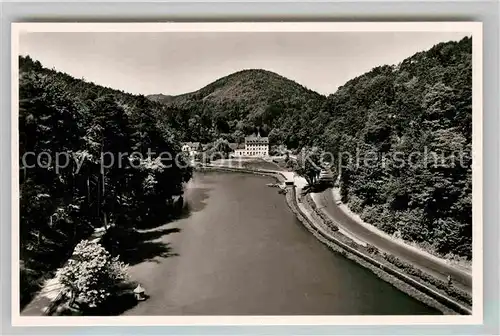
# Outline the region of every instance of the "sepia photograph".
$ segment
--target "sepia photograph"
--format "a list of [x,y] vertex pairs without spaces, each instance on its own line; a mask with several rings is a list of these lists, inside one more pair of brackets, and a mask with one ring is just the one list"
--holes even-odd
[[481,136],[482,25],[474,22],[314,23],[18,23],[12,25],[13,165],[12,312],[18,324],[53,325],[142,324],[364,323],[471,323],[482,318],[482,157]]

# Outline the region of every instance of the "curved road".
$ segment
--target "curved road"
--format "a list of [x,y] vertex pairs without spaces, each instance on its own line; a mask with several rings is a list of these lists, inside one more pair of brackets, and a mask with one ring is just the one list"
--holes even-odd
[[335,222],[342,228],[361,240],[378,248],[383,251],[396,256],[410,263],[440,279],[446,282],[448,275],[451,275],[455,286],[471,293],[472,287],[472,279],[471,275],[447,264],[431,256],[427,255],[412,248],[373,231],[355,221],[344,212],[336,203],[331,189],[327,189],[321,193],[313,195],[315,202],[319,203],[318,206],[324,209],[331,219]]

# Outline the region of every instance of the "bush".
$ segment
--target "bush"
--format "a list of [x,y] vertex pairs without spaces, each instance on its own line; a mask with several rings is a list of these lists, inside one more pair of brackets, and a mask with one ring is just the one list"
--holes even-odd
[[99,243],[83,240],[76,246],[72,256],[66,265],[58,271],[60,282],[64,285],[65,289],[71,292],[74,298],[90,307],[95,307],[102,303],[111,295],[118,284],[127,278],[126,270],[128,266],[119,261],[117,257],[113,258]]
[[426,223],[426,215],[422,209],[410,209],[412,210],[401,211],[395,212],[395,219],[398,224],[398,227],[401,234],[401,238],[405,240],[418,242],[422,242],[427,240],[430,235],[428,226]]
[[359,217],[364,221],[373,225],[386,233],[391,234],[396,231],[396,225],[394,219],[395,213],[388,209],[383,205],[377,204],[372,205],[368,205],[364,207]]
[[326,215],[325,216],[324,212],[317,208],[317,206],[315,202],[309,197],[307,197],[307,202],[312,209],[315,213],[327,226],[329,228],[333,231],[338,231],[339,229],[337,225]]
[[360,214],[360,218],[364,221],[375,225],[375,223],[379,221],[382,213],[382,207],[378,205],[370,205],[364,207],[362,212]]
[[349,200],[348,205],[351,210],[356,213],[360,213],[362,211],[363,207],[363,200],[360,198],[356,196],[352,195]]
[[379,252],[378,248],[370,244],[367,244],[366,247],[366,249],[368,253],[376,255],[380,253]]
[[389,254],[383,253],[384,259],[399,268],[403,270],[407,273],[413,276],[417,277],[443,291],[452,297],[456,299],[466,303],[472,306],[472,297],[467,293],[453,286],[449,286],[447,282],[438,279],[424,272],[410,264],[405,262],[394,256]]
[[348,239],[345,243],[349,246],[356,250],[359,250],[360,246],[359,244],[354,241],[350,239]]

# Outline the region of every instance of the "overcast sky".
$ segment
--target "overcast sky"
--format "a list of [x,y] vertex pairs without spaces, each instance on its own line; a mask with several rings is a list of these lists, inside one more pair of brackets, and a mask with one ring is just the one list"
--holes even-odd
[[406,32],[384,33],[361,33],[357,32],[341,33],[282,33],[179,33],[26,33],[20,35],[20,53],[39,60],[43,65],[98,84],[138,94],[160,93],[173,95],[195,91],[219,78],[240,70],[256,68],[269,70],[280,74],[322,94],[330,94],[347,81],[377,66],[385,64],[396,64],[417,52],[428,49],[437,43],[460,39],[468,34],[439,32],[425,33]]

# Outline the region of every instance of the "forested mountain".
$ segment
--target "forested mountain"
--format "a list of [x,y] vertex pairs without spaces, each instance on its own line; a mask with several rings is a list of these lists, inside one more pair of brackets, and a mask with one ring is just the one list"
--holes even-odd
[[296,148],[308,144],[309,136],[305,132],[303,125],[309,123],[321,107],[325,97],[275,73],[263,70],[243,70],[222,78],[197,91],[177,96],[153,95],[148,96],[151,100],[164,103],[174,113],[163,116],[165,122],[179,129],[185,129],[184,140],[207,142],[223,137],[230,141],[238,142],[242,141],[245,135],[252,134],[258,129],[265,135],[269,134],[271,143],[276,144],[286,143],[290,147]]
[[[167,124],[185,130],[181,137],[186,140],[207,141],[222,137],[230,141],[240,141],[259,126],[269,133],[271,144],[284,144],[293,149],[314,145],[336,156],[338,166],[340,152],[352,158],[376,157],[376,162],[369,166],[350,164],[342,170],[341,181],[344,200],[367,221],[390,233],[397,233],[405,239],[424,244],[442,254],[450,253],[471,258],[471,174],[470,162],[472,115],[471,107],[472,101],[472,38],[465,38],[458,42],[440,43],[429,50],[420,52],[396,65],[383,65],[353,79],[326,98],[276,74],[261,70],[245,70],[220,79],[196,92],[178,96],[149,95],[152,100],[161,102],[169,107],[169,113],[159,117]],[[432,152],[440,154],[437,162]]]
[[[425,244],[442,254],[451,253],[471,258],[472,218],[471,190],[472,186],[471,156],[472,108],[472,38],[465,38],[458,42],[441,43],[426,51],[418,53],[394,66],[382,66],[349,81],[336,92],[328,97],[322,110],[317,115],[314,124],[321,124],[325,127],[309,130],[315,136],[314,143],[323,149],[335,153],[349,153],[353,159],[360,152],[361,161],[376,152],[376,162],[369,166],[352,163],[342,170],[341,183],[344,200],[367,221],[390,233],[400,234],[404,239]],[[391,154],[384,160],[383,153]]]
[[[335,154],[337,161],[342,157],[341,188],[343,198],[362,218],[389,233],[396,233],[405,239],[427,245],[441,254],[453,253],[471,259],[472,225],[472,174],[470,160],[472,120],[472,42],[469,37],[457,42],[440,43],[427,51],[420,52],[396,65],[380,66],[348,82],[327,98],[272,72],[261,70],[244,70],[223,78],[195,92],[177,96],[138,96],[107,88],[49,69],[28,57],[20,57],[19,81],[20,211],[21,299],[26,301],[40,278],[61,265],[76,244],[99,226],[133,227],[147,220],[158,206],[164,214],[173,197],[182,193],[182,182],[190,179],[191,171],[175,165],[164,167],[155,158],[126,160],[101,171],[100,153],[140,152],[147,156],[145,151],[179,153],[181,141],[209,142],[222,138],[237,142],[257,129],[269,136],[272,144],[285,144],[294,150],[310,145]],[[54,161],[57,153],[70,153],[68,166],[55,170]],[[444,161],[436,164],[439,157],[432,155],[425,156],[426,151],[444,155]],[[369,156],[371,164],[363,165],[363,159]],[[345,161],[348,155],[361,161]]]
[[[174,197],[182,194],[182,183],[190,178],[191,171],[174,164],[167,166],[158,160],[158,153],[167,152],[174,156],[180,152],[180,144],[174,130],[166,125],[159,125],[155,116],[166,108],[150,101],[143,96],[135,96],[89,83],[55,71],[43,68],[40,63],[28,57],[20,57],[19,82],[20,226],[21,288],[21,302],[25,303],[43,278],[66,261],[75,245],[99,227],[131,228],[151,220],[156,210],[161,209],[161,214],[168,215],[168,207]],[[131,152],[141,153],[135,157],[130,156]]]

